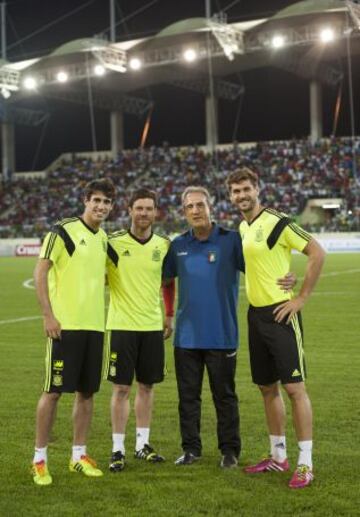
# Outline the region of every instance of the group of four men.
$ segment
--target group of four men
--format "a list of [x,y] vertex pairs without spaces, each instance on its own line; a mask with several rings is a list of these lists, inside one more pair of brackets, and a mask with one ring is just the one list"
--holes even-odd
[[[104,311],[104,279],[106,270],[110,292],[104,360],[104,374],[113,384],[111,407],[113,448],[109,468],[114,473],[125,468],[125,432],[130,409],[129,394],[135,372],[137,383],[135,402],[136,430],[135,458],[155,462],[165,461],[149,444],[154,384],[162,381],[164,374],[164,339],[171,334],[173,326],[174,278],[178,278],[178,303],[174,341],[175,366],[179,400],[179,412],[183,454],[175,461],[176,465],[190,465],[200,459],[202,451],[200,433],[202,380],[206,366],[217,417],[217,432],[222,468],[236,468],[241,447],[238,402],[235,387],[236,352],[238,345],[237,304],[240,271],[246,272],[246,289],[250,304],[248,316],[250,357],[252,377],[262,392],[270,439],[270,454],[267,459],[245,468],[246,473],[289,470],[285,441],[285,410],[278,381],[283,384],[292,404],[294,424],[300,450],[298,464],[288,486],[295,488],[307,486],[312,482],[312,411],[305,387],[305,368],[300,311],[316,282],[324,259],[324,252],[316,241],[284,215],[260,204],[258,178],[250,169],[242,168],[230,174],[227,180],[231,201],[239,208],[244,218],[239,233],[222,228],[211,221],[211,201],[208,191],[201,187],[187,187],[182,196],[183,208],[190,230],[171,241],[152,232],[152,225],[156,216],[156,194],[146,189],[138,189],[129,200],[130,229],[116,232],[108,238],[99,225],[109,216],[116,191],[109,180],[95,180],[86,186],[84,215],[58,222],[45,239],[35,273],[37,294],[43,311],[45,332],[48,337],[44,391],[38,403],[35,453],[33,463],[33,480],[40,485],[50,484],[52,479],[47,466],[47,446],[56,411],[57,402],[62,392],[76,392],[73,414],[74,432],[70,471],[98,477],[103,474],[87,453],[85,444],[92,414],[93,394],[99,390],[103,349]],[[299,295],[293,298],[291,291],[295,280],[289,273],[292,248],[305,253],[309,259]],[[165,318],[163,323],[160,294],[162,284],[165,306]]]

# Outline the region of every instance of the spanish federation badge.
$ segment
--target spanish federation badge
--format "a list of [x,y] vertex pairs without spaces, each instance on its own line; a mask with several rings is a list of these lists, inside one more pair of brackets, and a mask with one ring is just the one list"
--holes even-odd
[[208,254],[208,261],[209,263],[213,263],[216,262],[216,252],[214,251],[209,251]]

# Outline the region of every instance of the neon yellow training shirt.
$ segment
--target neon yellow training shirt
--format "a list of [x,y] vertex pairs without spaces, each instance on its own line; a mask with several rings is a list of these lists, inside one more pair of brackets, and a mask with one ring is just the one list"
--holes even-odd
[[286,293],[277,285],[276,281],[287,274],[290,270],[291,254],[292,249],[302,252],[311,239],[311,235],[292,222],[287,216],[272,209],[265,207],[255,218],[252,222],[242,221],[239,228],[240,234],[242,239],[243,251],[245,259],[245,280],[247,296],[250,304],[256,307],[268,306],[292,298],[292,293]]
[[153,233],[148,240],[141,242],[129,231],[125,230],[112,234],[109,238],[107,269],[108,280],[110,289],[110,303],[106,328],[110,330],[121,330],[154,331],[163,329],[163,322],[160,293],[162,278],[162,265],[170,244],[168,239]]
[[107,248],[107,235],[101,228],[96,232],[86,225],[82,219],[76,218],[65,219],[55,224],[51,232],[46,235],[40,254],[40,258],[51,260],[53,264],[48,275],[49,297],[54,314],[64,330],[91,330],[104,332],[105,326],[105,317],[104,294]]

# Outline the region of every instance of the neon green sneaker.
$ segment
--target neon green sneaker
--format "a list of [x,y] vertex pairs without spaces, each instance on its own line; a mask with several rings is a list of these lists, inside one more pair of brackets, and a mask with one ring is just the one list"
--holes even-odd
[[103,476],[103,472],[96,467],[96,462],[87,455],[83,455],[79,461],[74,461],[70,460],[69,468],[70,472],[82,472],[85,476],[92,477],[98,477]]
[[32,472],[34,483],[40,486],[44,486],[49,485],[52,483],[52,478],[48,470],[47,464],[43,459],[42,461],[35,463],[32,464],[31,472]]

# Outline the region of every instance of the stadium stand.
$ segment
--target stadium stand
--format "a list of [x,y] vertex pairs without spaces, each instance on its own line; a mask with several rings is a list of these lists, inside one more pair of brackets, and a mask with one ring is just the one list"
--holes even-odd
[[[117,186],[118,196],[107,230],[127,226],[126,193],[137,184],[156,190],[159,196],[159,224],[166,233],[183,229],[179,210],[181,192],[190,184],[206,186],[214,196],[214,218],[222,224],[233,227],[237,224],[238,216],[229,202],[224,182],[228,173],[241,165],[249,165],[260,174],[262,202],[295,217],[301,214],[308,200],[316,198],[340,199],[344,202],[342,208],[332,212],[325,222],[306,228],[311,231],[349,231],[359,230],[358,218],[354,216],[360,199],[360,187],[353,175],[353,151],[350,139],[319,140],[315,145],[306,140],[259,143],[246,147],[235,144],[219,148],[215,158],[199,147],[174,148],[165,143],[160,147],[152,147],[121,152],[115,161],[103,158],[96,161],[89,159],[74,159],[72,163],[63,163],[54,171],[47,173],[46,178],[17,179],[7,185],[0,184],[0,237],[41,237],[57,219],[75,215],[82,212],[81,189],[86,182],[96,177],[110,177]],[[355,140],[356,170],[360,169],[360,139]]]

